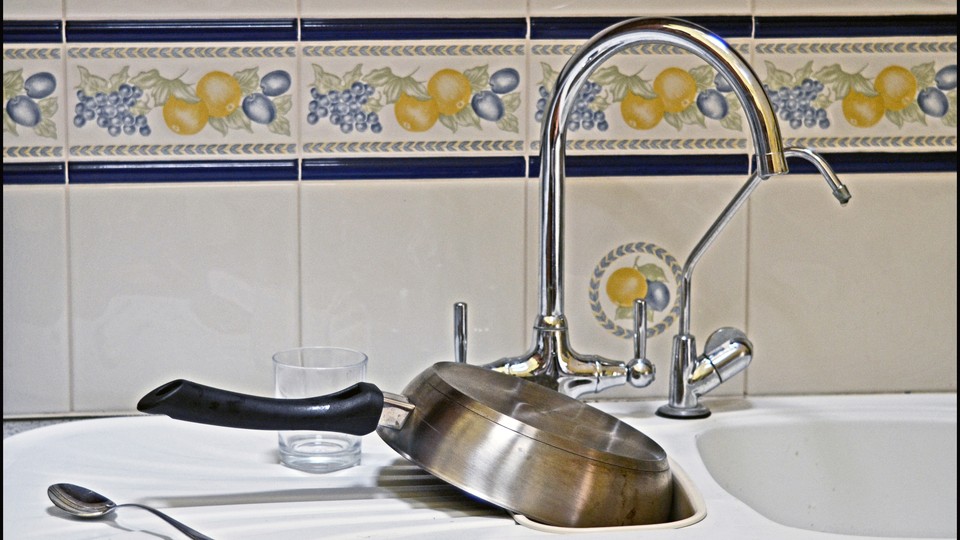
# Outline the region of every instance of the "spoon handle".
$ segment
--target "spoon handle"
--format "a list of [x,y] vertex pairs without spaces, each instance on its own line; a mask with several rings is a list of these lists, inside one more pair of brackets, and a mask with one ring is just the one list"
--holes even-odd
[[203,534],[176,520],[164,513],[152,507],[134,503],[118,504],[117,507],[137,507],[149,511],[162,519],[189,537],[194,540],[215,540],[210,537]]

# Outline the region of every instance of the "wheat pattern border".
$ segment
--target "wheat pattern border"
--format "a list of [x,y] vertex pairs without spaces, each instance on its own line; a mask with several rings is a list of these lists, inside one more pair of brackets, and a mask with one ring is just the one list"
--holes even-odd
[[38,158],[63,157],[63,146],[13,146],[13,147],[3,147],[3,157],[13,159],[28,158]]
[[488,45],[316,45],[303,47],[303,57],[353,57],[360,56],[383,57],[424,56],[520,56],[524,54],[525,45],[499,44]]
[[54,47],[32,48],[14,48],[10,49],[6,48],[3,49],[3,56],[4,60],[59,60],[61,57],[61,46]]
[[292,143],[275,144],[255,143],[247,144],[191,144],[169,145],[85,145],[71,146],[69,155],[81,157],[145,156],[200,156],[223,155],[254,155],[258,154],[281,155],[290,155],[296,153],[296,145]]
[[202,47],[166,47],[68,47],[67,52],[69,58],[76,59],[151,59],[211,58],[292,58],[296,56],[296,46],[286,46]]

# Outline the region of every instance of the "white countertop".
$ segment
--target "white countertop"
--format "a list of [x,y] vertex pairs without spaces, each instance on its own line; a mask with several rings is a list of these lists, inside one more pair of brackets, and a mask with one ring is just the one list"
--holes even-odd
[[[120,508],[111,519],[88,521],[68,517],[48,500],[45,489],[52,483],[67,482],[94,489],[119,503],[132,502],[153,505],[201,532],[217,539],[408,538],[524,538],[552,536],[517,524],[505,511],[474,499],[405,461],[373,434],[364,437],[361,466],[318,476],[278,465],[275,432],[242,430],[186,423],[159,416],[138,416],[75,421],[20,433],[4,440],[3,535],[13,539],[184,538],[181,534],[151,514],[135,508]],[[951,406],[956,415],[956,394],[941,396],[766,398],[711,401],[715,413],[710,419],[693,421],[666,420],[653,415],[657,402],[602,403],[598,407],[625,419],[658,441],[699,487],[708,510],[705,520],[684,529],[642,531],[643,539],[833,539],[846,537],[791,528],[771,522],[722,490],[710,477],[696,451],[693,433],[715,419],[744,410],[823,406],[824,400],[841,407],[850,400],[875,400],[894,409],[907,401]],[[638,538],[639,532],[603,533],[604,538]]]

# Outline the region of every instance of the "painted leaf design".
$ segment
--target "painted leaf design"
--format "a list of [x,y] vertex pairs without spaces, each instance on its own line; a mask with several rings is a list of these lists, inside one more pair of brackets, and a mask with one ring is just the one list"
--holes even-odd
[[463,71],[463,75],[467,78],[470,83],[473,92],[479,92],[485,90],[489,84],[488,65],[483,65]]
[[22,69],[9,71],[4,73],[3,78],[3,100],[5,102],[14,97],[23,93],[24,80],[22,76]]
[[85,68],[81,66],[78,66],[78,70],[80,74],[80,82],[77,88],[89,96],[93,96],[99,92],[109,92],[109,84],[107,80],[91,73]]
[[239,71],[234,73],[233,76],[236,79],[240,86],[242,95],[246,95],[258,91],[260,80],[257,67]]

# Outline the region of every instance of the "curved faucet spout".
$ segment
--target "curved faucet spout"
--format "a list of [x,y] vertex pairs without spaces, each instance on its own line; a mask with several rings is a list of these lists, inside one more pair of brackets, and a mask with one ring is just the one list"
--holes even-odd
[[782,141],[776,116],[758,78],[746,61],[726,42],[706,29],[681,20],[665,18],[638,18],[619,23],[599,33],[574,54],[561,71],[544,115],[541,137],[541,207],[540,316],[545,317],[563,317],[563,186],[565,171],[565,144],[567,120],[573,109],[578,93],[591,74],[607,59],[623,49],[641,43],[672,45],[692,53],[704,60],[728,80],[739,100],[749,124],[758,160],[758,171],[761,178],[786,173],[788,169],[783,152]]
[[[570,347],[566,318],[563,312],[564,293],[563,266],[563,230],[566,125],[580,89],[600,64],[621,50],[642,43],[649,43],[674,46],[698,56],[721,74],[731,85],[742,106],[750,128],[757,157],[758,178],[762,178],[787,172],[780,131],[775,114],[759,80],[745,60],[726,42],[706,29],[678,19],[658,18],[639,18],[625,21],[600,32],[573,55],[560,72],[543,120],[541,137],[540,210],[539,314],[534,324],[533,347],[527,354],[487,364],[488,368],[523,376],[560,389],[590,387],[600,389],[613,385],[599,384],[601,379],[619,383],[628,382],[638,387],[650,384],[654,375],[653,365],[644,358],[637,357],[624,362],[593,355],[579,355]],[[637,330],[643,321],[634,320],[638,341],[646,338]],[[558,384],[562,378],[567,384]]]

